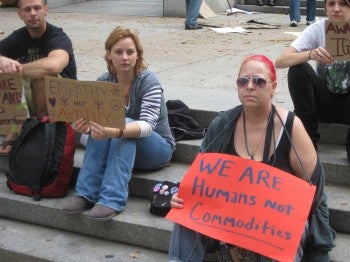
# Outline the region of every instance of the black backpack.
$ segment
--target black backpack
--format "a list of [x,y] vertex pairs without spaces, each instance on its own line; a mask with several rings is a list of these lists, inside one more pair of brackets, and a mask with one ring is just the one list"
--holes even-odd
[[73,168],[75,148],[75,132],[71,125],[65,122],[55,121],[51,120],[46,116],[39,118],[30,118],[26,119],[9,155],[9,169],[6,173],[7,179],[7,184],[11,190],[19,194],[31,196],[38,200],[42,197],[62,197],[66,196],[73,172]]
[[204,128],[195,120],[193,118],[190,111],[189,107],[185,103],[180,100],[167,100],[166,104],[168,112],[168,118],[170,127],[175,141],[183,140],[200,139],[204,137],[206,132]]

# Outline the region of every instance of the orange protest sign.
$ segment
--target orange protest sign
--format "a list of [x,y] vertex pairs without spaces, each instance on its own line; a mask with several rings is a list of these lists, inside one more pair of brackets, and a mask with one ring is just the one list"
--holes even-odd
[[166,218],[191,229],[219,240],[248,249],[279,261],[293,261],[310,209],[316,188],[305,181],[278,169],[265,164],[231,155],[215,153],[204,153],[198,155],[181,182],[179,193],[179,197],[184,199],[184,209],[171,209]]

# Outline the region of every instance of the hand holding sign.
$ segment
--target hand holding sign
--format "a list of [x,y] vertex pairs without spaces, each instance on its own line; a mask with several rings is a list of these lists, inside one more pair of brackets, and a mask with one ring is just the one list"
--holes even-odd
[[215,153],[204,153],[198,155],[188,171],[180,185],[179,198],[184,200],[183,209],[174,208],[168,213],[167,218],[177,223],[203,234],[256,252],[280,261],[292,261],[294,257],[305,225],[316,188],[303,180],[273,167],[254,161],[230,155]]

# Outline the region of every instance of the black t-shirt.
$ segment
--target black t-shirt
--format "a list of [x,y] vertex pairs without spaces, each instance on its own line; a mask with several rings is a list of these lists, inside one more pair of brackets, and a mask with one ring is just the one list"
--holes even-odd
[[6,38],[0,41],[0,55],[16,60],[21,63],[25,63],[37,60],[48,56],[51,51],[61,49],[66,51],[69,55],[69,63],[60,74],[61,76],[66,78],[77,79],[77,72],[75,58],[73,52],[72,42],[62,29],[47,23],[47,30],[41,38],[34,39],[30,35],[25,26],[13,32]]

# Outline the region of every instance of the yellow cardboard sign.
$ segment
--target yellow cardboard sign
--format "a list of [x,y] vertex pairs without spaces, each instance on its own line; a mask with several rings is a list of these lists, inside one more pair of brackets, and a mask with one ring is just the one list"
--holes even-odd
[[331,54],[334,60],[341,60],[350,61],[350,21],[333,21],[327,20],[325,23],[326,43],[326,47],[327,51]]
[[5,135],[10,132],[19,132],[25,119],[27,119],[29,115],[25,101],[24,95],[23,80],[21,75],[16,73],[12,73],[10,74],[0,74],[0,95],[1,99],[0,106],[0,134]]
[[69,122],[74,122],[80,118],[84,118],[89,121],[93,121],[104,126],[121,128],[125,128],[125,98],[122,86],[119,83],[91,81],[83,81],[54,77],[45,77],[45,84],[47,105],[49,117],[57,120]]

